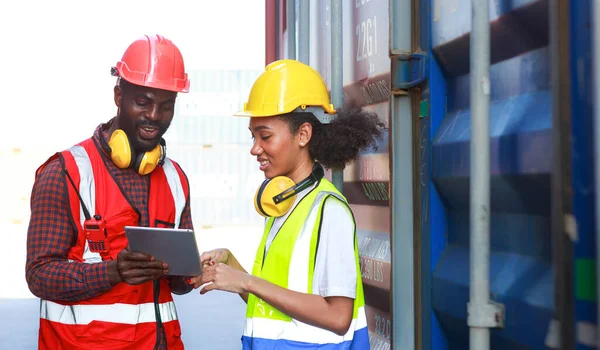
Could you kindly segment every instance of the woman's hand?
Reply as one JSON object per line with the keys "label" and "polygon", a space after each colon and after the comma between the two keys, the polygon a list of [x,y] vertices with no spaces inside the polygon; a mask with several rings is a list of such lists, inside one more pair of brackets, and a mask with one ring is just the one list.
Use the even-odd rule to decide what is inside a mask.
{"label": "woman's hand", "polygon": [[191,278],[189,283],[193,285],[194,289],[208,283],[200,292],[201,295],[213,290],[218,290],[241,294],[247,293],[249,284],[252,278],[249,274],[229,266],[222,262],[214,265],[207,266],[203,271],[202,275]]}
{"label": "woman's hand", "polygon": [[208,251],[201,254],[200,258],[203,269],[209,266],[214,265],[218,263],[221,263],[229,265],[229,261],[230,259],[231,253],[229,249],[223,248]]}

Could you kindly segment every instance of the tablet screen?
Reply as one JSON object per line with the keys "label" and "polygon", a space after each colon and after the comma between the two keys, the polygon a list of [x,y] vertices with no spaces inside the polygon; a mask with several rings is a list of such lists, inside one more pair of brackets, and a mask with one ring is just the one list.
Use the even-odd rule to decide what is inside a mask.
{"label": "tablet screen", "polygon": [[169,264],[169,276],[197,276],[201,274],[201,270],[200,257],[195,237],[194,231],[187,229],[154,228],[150,227],[126,226],[125,233],[128,239],[131,251],[137,251],[152,255],[157,259]]}

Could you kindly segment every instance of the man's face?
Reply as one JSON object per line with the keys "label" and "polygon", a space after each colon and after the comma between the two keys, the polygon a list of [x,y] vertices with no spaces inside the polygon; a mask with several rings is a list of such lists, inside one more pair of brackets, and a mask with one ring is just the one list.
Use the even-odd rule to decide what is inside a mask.
{"label": "man's face", "polygon": [[116,121],[118,127],[126,133],[134,150],[144,152],[153,149],[159,143],[161,138],[167,130],[173,118],[175,102],[177,96],[176,92],[145,87],[127,83],[123,83],[119,86],[115,86],[114,95],[115,102],[120,111]]}

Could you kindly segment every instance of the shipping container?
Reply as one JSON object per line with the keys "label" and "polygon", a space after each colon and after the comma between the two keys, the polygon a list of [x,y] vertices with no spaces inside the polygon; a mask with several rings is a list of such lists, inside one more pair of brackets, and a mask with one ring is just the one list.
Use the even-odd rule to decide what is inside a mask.
{"label": "shipping container", "polygon": [[249,70],[213,70],[209,71],[192,71],[188,74],[192,82],[190,92],[178,95],[174,119],[165,136],[169,156],[181,164],[190,182],[191,210],[194,223],[198,228],[205,227],[241,225],[260,225],[264,220],[254,211],[253,198],[256,190],[264,179],[264,174],[260,171],[255,158],[250,153],[252,142],[248,128],[248,118],[234,117],[233,113],[242,109],[254,81],[261,72]]}
{"label": "shipping container", "polygon": [[248,130],[248,118],[235,117],[231,114],[242,109],[254,81],[262,71],[242,70],[219,70],[217,71],[190,71],[189,76],[192,83],[188,93],[178,95],[175,114],[172,124],[165,137],[169,145],[197,145],[220,144],[251,144],[250,134]]}
{"label": "shipping container", "polygon": [[[474,287],[471,281],[471,171],[471,80],[472,2],[468,0],[365,0],[343,1],[342,14],[332,14],[331,0],[309,2],[309,17],[302,14],[303,1],[266,0],[266,64],[278,59],[306,57],[303,41],[308,39],[308,61],[332,89],[332,16],[342,16],[343,99],[353,99],[377,113],[387,127],[386,136],[376,150],[367,151],[343,172],[343,190],[356,216],[362,272],[372,349],[469,349],[469,325],[468,304]],[[491,349],[550,349],[591,349],[597,346],[596,230],[593,144],[598,134],[593,128],[592,1],[537,0],[489,1],[490,55],[489,81],[484,81],[489,92],[490,204],[488,209],[490,234],[489,276],[492,317]],[[289,23],[294,23],[295,39],[288,40]],[[304,21],[309,21],[308,31],[302,31]],[[294,15],[294,22],[287,21],[288,14]]]}
{"label": "shipping container", "polygon": [[168,150],[170,156],[181,164],[190,182],[191,209],[194,225],[200,227],[207,227],[223,225],[259,225],[265,220],[255,211],[253,203],[255,192],[264,179],[264,175],[259,169],[257,161],[249,152],[251,145],[224,145],[215,144],[210,146],[197,145],[185,146],[170,146]]}
{"label": "shipping container", "polygon": [[[342,19],[343,31],[343,93],[347,99],[352,98],[364,107],[377,113],[381,121],[385,125],[384,136],[375,149],[370,150],[361,155],[358,160],[344,169],[342,191],[348,200],[356,219],[361,272],[363,279],[368,326],[372,349],[390,349],[392,332],[391,283],[390,203],[389,199],[390,159],[388,130],[390,114],[390,87],[391,67],[388,52],[389,29],[389,3],[385,0],[343,1]],[[319,72],[331,89],[331,1],[319,1],[311,0],[309,6],[310,17],[309,22],[309,64]],[[287,58],[288,44],[286,22],[286,1],[271,2],[277,15],[276,23],[279,29],[277,36],[279,41],[275,44],[276,56],[267,52],[267,57]],[[295,12],[299,14],[301,1],[295,1]],[[301,36],[297,19],[296,36]]]}

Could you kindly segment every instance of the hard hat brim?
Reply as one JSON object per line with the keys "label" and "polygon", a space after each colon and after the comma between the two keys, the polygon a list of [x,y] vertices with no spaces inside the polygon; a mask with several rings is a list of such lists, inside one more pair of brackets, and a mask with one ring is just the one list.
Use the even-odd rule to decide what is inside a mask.
{"label": "hard hat brim", "polygon": [[[233,116],[242,117],[271,117],[284,115],[296,111],[296,108],[291,110],[283,110],[269,113],[265,111],[244,110],[233,113]],[[313,106],[322,108],[328,114],[336,114],[336,110],[333,107],[333,105],[322,105],[318,106]],[[298,109],[301,107],[297,108]]]}

